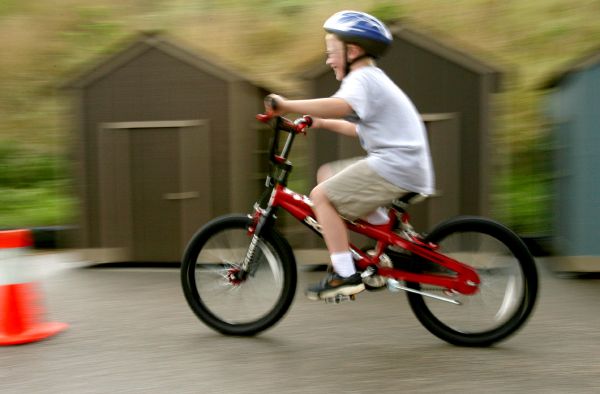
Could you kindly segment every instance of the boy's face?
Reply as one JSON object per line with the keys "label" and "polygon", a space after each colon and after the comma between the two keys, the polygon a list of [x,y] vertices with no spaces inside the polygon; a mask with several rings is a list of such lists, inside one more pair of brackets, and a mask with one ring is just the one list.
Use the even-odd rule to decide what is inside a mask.
{"label": "boy's face", "polygon": [[331,34],[327,34],[325,38],[327,59],[326,64],[330,66],[334,72],[336,80],[340,81],[344,78],[345,74],[345,63],[344,45],[342,41],[335,36]]}

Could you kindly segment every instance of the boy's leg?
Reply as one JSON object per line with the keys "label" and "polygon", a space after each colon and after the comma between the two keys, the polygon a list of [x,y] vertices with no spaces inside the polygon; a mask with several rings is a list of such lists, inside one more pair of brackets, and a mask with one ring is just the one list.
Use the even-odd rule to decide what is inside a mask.
{"label": "boy's leg", "polygon": [[373,225],[382,225],[388,223],[389,219],[388,213],[388,209],[383,207],[379,207],[374,211],[372,212],[364,218],[367,222]]}
{"label": "boy's leg", "polygon": [[[341,293],[355,294],[365,289],[360,276],[356,272],[352,255],[349,250],[348,234],[345,224],[334,206],[329,200],[325,191],[322,187],[316,186],[309,195],[314,205],[314,212],[321,227],[324,240],[327,246],[334,272],[318,284],[311,286],[307,289],[306,294],[309,298],[315,300],[323,298],[329,298],[328,293],[331,293],[331,297]],[[317,181],[319,185],[359,159],[350,159],[322,165],[317,172]],[[345,288],[339,293],[339,283]]]}
{"label": "boy's leg", "polygon": [[311,193],[315,213],[323,231],[323,236],[331,256],[335,272],[319,284],[309,287],[307,291],[307,296],[312,299],[329,298],[339,294],[348,295],[355,294],[365,289],[359,273],[356,273],[353,260],[349,250],[348,236],[345,224],[341,217],[340,213],[349,219],[364,217],[381,205],[385,205],[405,191],[389,183],[372,171],[364,160],[353,162],[350,166],[339,172],[326,167],[321,169],[318,174],[319,184]]}
{"label": "boy's leg", "polygon": [[[331,261],[334,271],[342,276],[347,277],[353,275],[356,271],[353,259],[348,246],[348,234],[345,225],[336,209],[331,203],[328,198],[325,191],[317,186],[311,193],[311,198],[313,203],[317,200],[314,211],[321,226],[325,228],[324,232],[324,239],[330,255]],[[361,159],[358,157],[325,164],[320,167],[317,172],[317,184],[320,184]]]}
{"label": "boy's leg", "polygon": [[[355,159],[342,160],[337,162],[325,164],[320,167],[317,172],[317,184],[320,184],[336,174],[359,160],[359,158],[353,158]],[[383,225],[389,221],[388,213],[388,209],[384,207],[378,207],[378,208],[363,218],[364,219],[371,224],[376,225]]]}
{"label": "boy's leg", "polygon": [[360,292],[365,289],[360,273],[356,272],[353,259],[349,249],[348,235],[346,227],[342,219],[336,209],[329,200],[326,193],[321,187],[317,186],[311,193],[311,199],[314,205],[314,210],[318,221],[321,226],[324,240],[329,251],[334,272],[319,283],[308,287],[306,293],[308,298],[314,300],[332,298],[338,295],[352,295]]}
{"label": "boy's leg", "polygon": [[311,199],[314,205],[314,210],[318,221],[321,226],[323,237],[329,252],[335,272],[344,277],[350,276],[356,273],[352,256],[349,250],[349,243],[347,229],[342,219],[336,209],[331,203],[323,189],[318,186],[311,192]]}

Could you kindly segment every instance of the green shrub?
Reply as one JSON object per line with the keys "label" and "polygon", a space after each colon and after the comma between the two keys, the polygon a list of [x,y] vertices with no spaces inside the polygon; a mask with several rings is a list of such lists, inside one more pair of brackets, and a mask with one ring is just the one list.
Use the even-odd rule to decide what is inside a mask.
{"label": "green shrub", "polygon": [[0,228],[30,226],[42,226],[72,223],[75,200],[72,194],[71,182],[68,178],[68,168],[66,159],[60,156],[46,153],[42,154],[26,150],[17,144],[8,142],[0,144]]}

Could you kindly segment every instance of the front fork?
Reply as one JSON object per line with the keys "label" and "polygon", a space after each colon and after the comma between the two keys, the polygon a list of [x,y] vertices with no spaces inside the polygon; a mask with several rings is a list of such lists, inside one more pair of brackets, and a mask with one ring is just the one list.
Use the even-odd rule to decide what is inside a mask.
{"label": "front fork", "polygon": [[276,218],[275,213],[275,208],[269,203],[266,209],[261,208],[257,202],[254,206],[254,211],[251,223],[248,229],[248,235],[252,236],[250,243],[243,261],[240,268],[243,275],[248,275],[253,276],[257,269],[257,265],[253,264],[256,251],[260,239],[260,235],[268,228],[273,225]]}

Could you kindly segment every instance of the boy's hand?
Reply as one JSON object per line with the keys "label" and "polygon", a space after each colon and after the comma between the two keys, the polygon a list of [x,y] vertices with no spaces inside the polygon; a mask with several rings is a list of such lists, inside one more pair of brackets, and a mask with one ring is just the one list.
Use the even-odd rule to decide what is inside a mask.
{"label": "boy's hand", "polygon": [[312,128],[323,128],[322,125],[323,120],[324,119],[312,116],[311,115],[312,121],[311,129]]}
{"label": "boy's hand", "polygon": [[284,97],[274,94],[270,94],[264,98],[264,104],[266,113],[271,113],[273,116],[277,116],[283,114],[282,105],[286,100]]}

